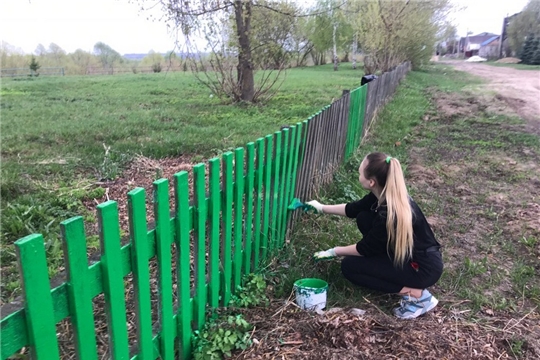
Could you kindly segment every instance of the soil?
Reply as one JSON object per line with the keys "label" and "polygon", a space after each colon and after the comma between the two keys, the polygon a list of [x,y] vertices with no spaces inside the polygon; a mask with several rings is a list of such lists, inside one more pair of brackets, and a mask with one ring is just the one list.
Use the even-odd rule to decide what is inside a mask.
{"label": "soil", "polygon": [[368,315],[360,315],[359,309],[332,308],[320,314],[306,312],[298,309],[292,301],[272,303],[265,312],[255,309],[243,310],[244,316],[255,328],[252,334],[253,346],[239,354],[231,356],[234,360],[276,359],[323,360],[397,359],[508,359],[513,357],[507,353],[509,345],[507,337],[491,332],[490,328],[509,322],[508,329],[515,329],[516,321],[510,318],[498,318],[481,324],[464,321],[463,314],[456,311],[439,310],[425,317],[410,321],[398,321],[372,306],[368,310]]}
{"label": "soil", "polygon": [[458,70],[467,72],[487,80],[486,88],[497,93],[500,100],[503,100],[523,118],[528,122],[530,132],[540,135],[540,71],[534,70],[520,70],[508,67],[499,67],[476,63],[470,63],[462,61],[453,61],[445,63],[451,65]]}

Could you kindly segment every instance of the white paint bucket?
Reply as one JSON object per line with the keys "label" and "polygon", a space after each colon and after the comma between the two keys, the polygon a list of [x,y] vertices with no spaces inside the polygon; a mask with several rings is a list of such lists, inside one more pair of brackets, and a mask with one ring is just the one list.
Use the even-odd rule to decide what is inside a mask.
{"label": "white paint bucket", "polygon": [[326,303],[328,284],[326,281],[314,278],[306,278],[298,280],[294,283],[294,287],[296,298],[296,302],[301,309],[312,311],[325,309]]}

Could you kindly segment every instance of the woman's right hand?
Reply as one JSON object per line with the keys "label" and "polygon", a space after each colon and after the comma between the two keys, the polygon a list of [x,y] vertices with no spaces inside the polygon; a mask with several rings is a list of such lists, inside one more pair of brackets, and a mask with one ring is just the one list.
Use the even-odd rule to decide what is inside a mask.
{"label": "woman's right hand", "polygon": [[315,209],[317,213],[321,214],[325,212],[323,212],[323,207],[324,205],[320,203],[316,200],[312,200],[308,202],[305,204],[309,205]]}

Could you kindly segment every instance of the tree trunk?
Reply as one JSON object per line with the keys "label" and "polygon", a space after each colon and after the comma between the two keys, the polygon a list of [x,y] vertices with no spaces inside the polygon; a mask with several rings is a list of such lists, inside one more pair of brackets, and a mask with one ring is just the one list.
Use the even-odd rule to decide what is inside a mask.
{"label": "tree trunk", "polygon": [[338,69],[338,58],[337,51],[336,38],[337,24],[334,24],[333,27],[333,59],[334,71],[337,71]]}
{"label": "tree trunk", "polygon": [[356,61],[357,43],[357,36],[355,33],[352,46],[352,68],[355,69],[356,69]]}
{"label": "tree trunk", "polygon": [[251,5],[251,0],[247,1],[243,0],[236,0],[234,4],[235,12],[235,17],[237,28],[237,34],[239,41],[238,66],[237,65],[238,84],[240,88],[240,100],[252,102],[255,94],[254,85],[254,79],[253,68],[249,35],[252,10]]}

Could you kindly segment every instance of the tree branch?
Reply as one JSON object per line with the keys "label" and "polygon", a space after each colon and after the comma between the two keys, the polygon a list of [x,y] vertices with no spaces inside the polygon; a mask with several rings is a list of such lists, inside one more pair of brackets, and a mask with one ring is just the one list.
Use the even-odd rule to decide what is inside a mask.
{"label": "tree branch", "polygon": [[265,8],[274,12],[284,15],[297,18],[314,16],[317,15],[325,14],[339,8],[343,7],[347,2],[346,0],[345,0],[340,4],[327,10],[306,14],[299,15],[299,14],[290,13],[279,10],[272,7],[264,4],[254,3],[253,4],[254,7],[258,7]]}

